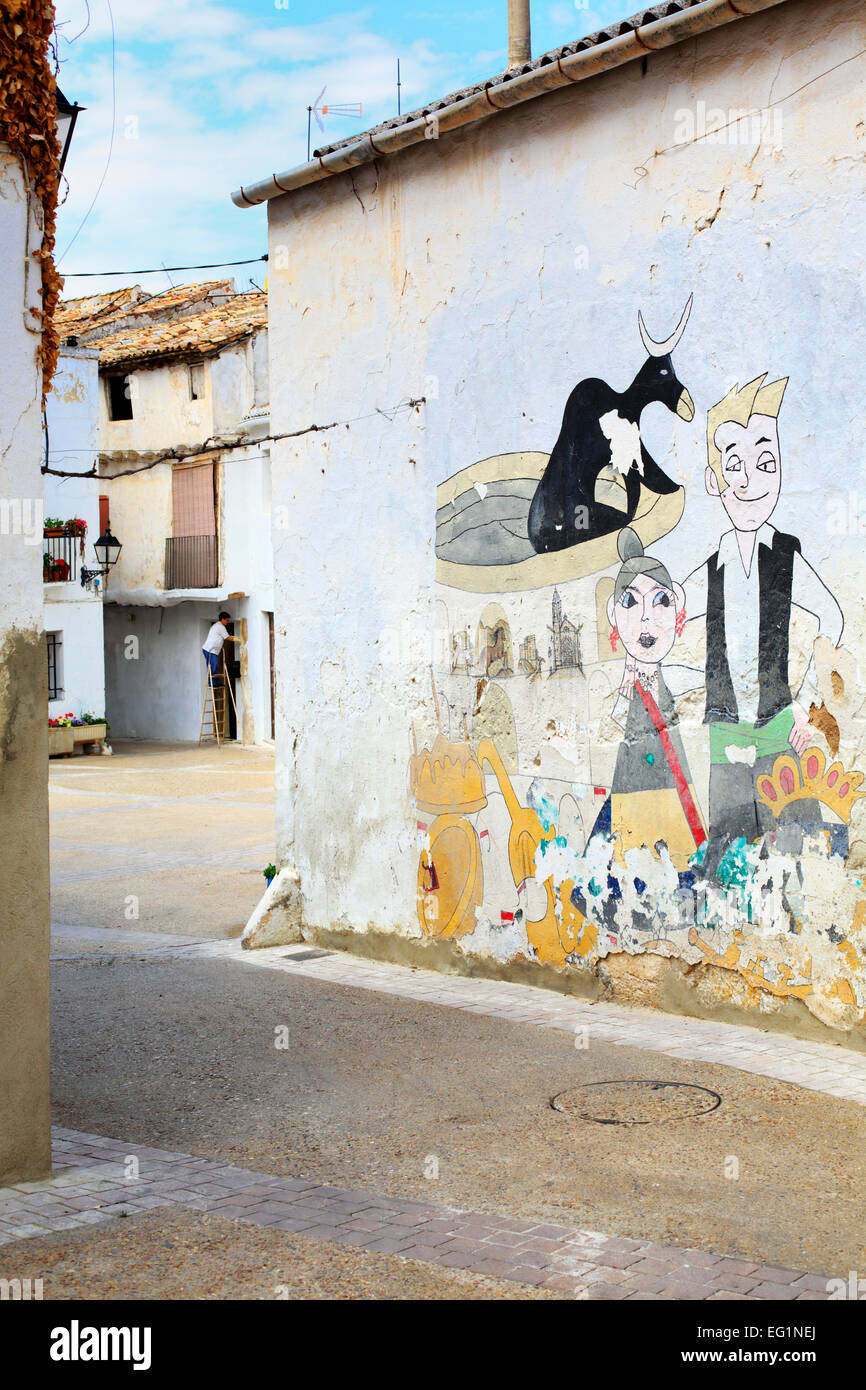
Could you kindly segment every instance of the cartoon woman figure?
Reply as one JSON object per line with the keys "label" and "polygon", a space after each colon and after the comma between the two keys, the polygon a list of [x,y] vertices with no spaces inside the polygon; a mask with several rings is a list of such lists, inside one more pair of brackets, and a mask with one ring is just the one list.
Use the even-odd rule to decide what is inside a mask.
{"label": "cartoon woman figure", "polygon": [[[662,842],[681,876],[706,838],[679,729],[673,698],[660,665],[670,653],[685,624],[685,594],[681,585],[673,583],[663,563],[645,554],[640,539],[630,527],[618,536],[618,549],[622,564],[607,608],[613,649],[622,641],[627,662],[612,718],[625,730],[615,763],[610,802],[610,832],[616,841],[615,856],[624,867],[626,850],[644,846],[655,852]],[[683,667],[669,667],[669,677],[678,694],[703,683],[702,674]]]}

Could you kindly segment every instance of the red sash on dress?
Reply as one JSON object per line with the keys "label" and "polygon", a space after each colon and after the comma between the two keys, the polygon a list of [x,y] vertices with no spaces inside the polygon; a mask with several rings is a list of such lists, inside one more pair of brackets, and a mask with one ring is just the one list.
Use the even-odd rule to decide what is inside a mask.
{"label": "red sash on dress", "polygon": [[701,846],[707,838],[681,764],[675,750],[663,717],[652,695],[635,679],[634,685],[659,735],[663,750],[674,781],[685,816],[697,848]]}

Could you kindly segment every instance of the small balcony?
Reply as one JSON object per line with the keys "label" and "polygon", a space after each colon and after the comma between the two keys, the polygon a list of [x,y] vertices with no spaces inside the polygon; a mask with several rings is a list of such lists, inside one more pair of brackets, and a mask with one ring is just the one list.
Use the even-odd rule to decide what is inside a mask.
{"label": "small balcony", "polygon": [[217,537],[212,535],[165,538],[165,589],[205,589],[218,587],[218,564]]}
{"label": "small balcony", "polygon": [[45,535],[43,541],[43,579],[45,583],[67,582],[76,580],[78,576],[78,559],[81,541],[78,535]]}

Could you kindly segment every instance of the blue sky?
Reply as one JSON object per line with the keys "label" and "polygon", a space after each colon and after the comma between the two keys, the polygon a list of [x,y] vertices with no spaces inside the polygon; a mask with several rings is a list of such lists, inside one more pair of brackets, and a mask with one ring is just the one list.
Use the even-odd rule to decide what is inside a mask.
{"label": "blue sky", "polygon": [[[314,127],[314,145],[343,137],[396,114],[396,58],[401,57],[403,111],[504,69],[506,58],[506,0],[489,0],[475,8],[461,0],[423,0],[415,7],[393,0],[364,4],[306,0],[57,0],[59,83],[68,99],[84,105],[67,162],[68,193],[58,216],[57,248],[60,272],[120,270],[232,260],[261,255],[266,249],[266,210],[237,210],[228,196],[233,188],[302,162],[306,157],[306,108],[325,86],[325,101],[363,103],[363,120],[327,118],[324,136]],[[533,54],[561,45],[633,11],[631,0],[532,0]],[[169,286],[163,272],[147,277],[67,279],[66,298],[138,281],[153,291]],[[264,265],[171,275],[174,283],[234,274],[239,289],[248,288],[250,276],[263,285]]]}

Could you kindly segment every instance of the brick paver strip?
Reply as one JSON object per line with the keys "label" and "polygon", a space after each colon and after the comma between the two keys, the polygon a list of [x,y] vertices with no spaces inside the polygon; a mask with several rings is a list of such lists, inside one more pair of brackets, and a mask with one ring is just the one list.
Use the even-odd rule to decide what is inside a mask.
{"label": "brick paver strip", "polygon": [[[723,1298],[818,1300],[829,1298],[825,1276],[710,1253],[555,1225],[551,1222],[446,1208],[431,1203],[253,1172],[209,1160],[57,1128],[54,1133],[55,1178],[0,1188],[0,1245],[94,1224],[126,1212],[140,1212],[171,1205],[449,1268],[464,1269],[591,1300],[641,1298],[712,1300]],[[137,1157],[140,1176],[125,1182],[126,1159]]]}
{"label": "brick paver strip", "polygon": [[171,958],[217,958],[390,995],[569,1032],[588,1026],[591,1039],[653,1051],[683,1059],[722,1064],[750,1074],[765,1076],[866,1106],[866,1056],[835,1043],[811,1042],[763,1032],[754,1027],[687,1018],[601,1002],[591,1003],[535,986],[470,977],[443,975],[438,972],[374,961],[337,951],[311,960],[292,959],[293,952],[310,949],[302,945],[245,950],[234,940],[171,948]]}

